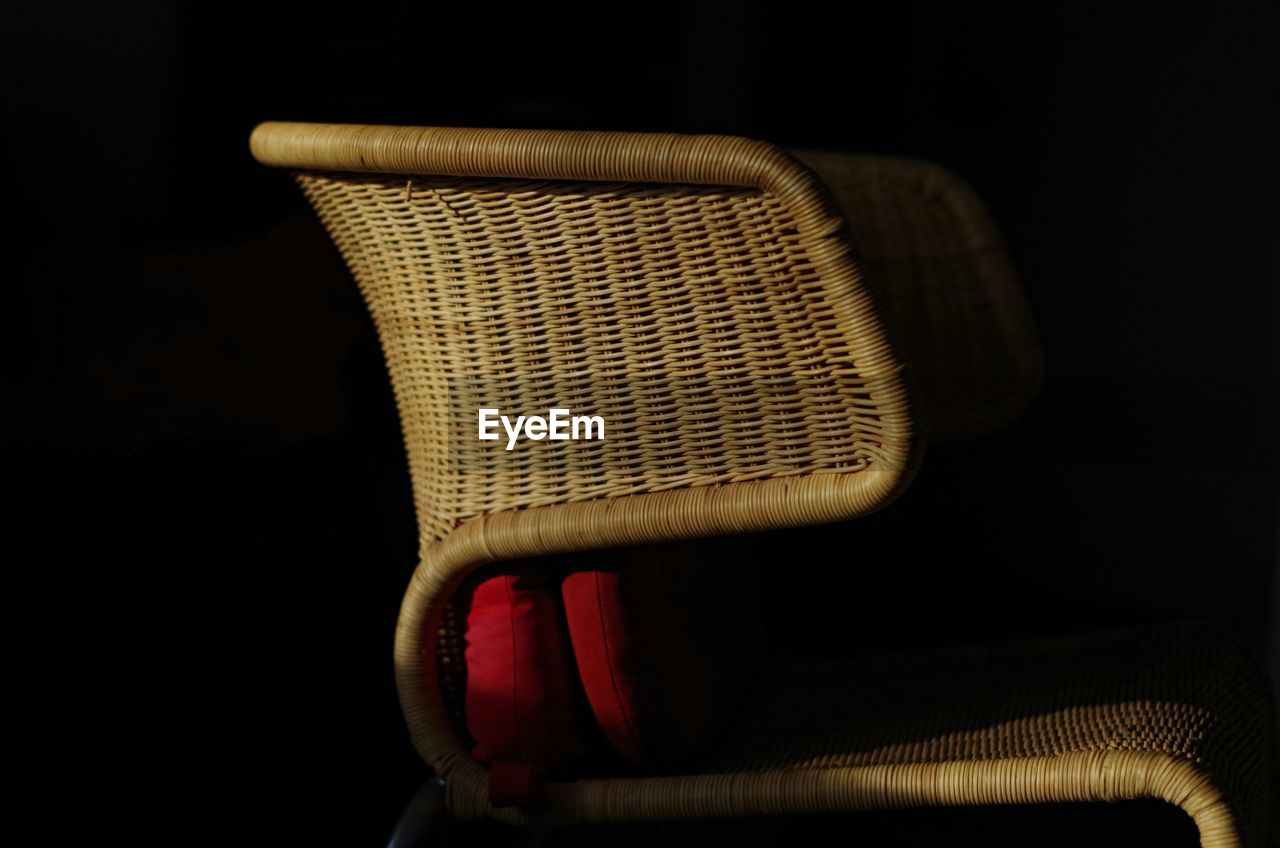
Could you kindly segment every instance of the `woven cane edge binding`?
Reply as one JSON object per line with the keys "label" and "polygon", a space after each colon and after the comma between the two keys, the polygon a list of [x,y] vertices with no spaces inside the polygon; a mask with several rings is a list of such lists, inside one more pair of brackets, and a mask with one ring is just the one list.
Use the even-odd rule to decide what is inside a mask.
{"label": "woven cane edge binding", "polygon": [[1166,802],[1186,812],[1199,830],[1201,848],[1237,848],[1243,844],[1236,820],[1209,773],[1195,762],[1158,752],[1084,751],[1053,756],[984,761],[906,763],[805,770],[785,770],[640,779],[591,780],[549,785],[549,813],[510,809],[492,810],[482,792],[465,799],[454,795],[454,815],[492,818],[520,825],[659,821],[674,818],[720,818],[765,815],[793,815],[933,807],[1052,803],[1112,803],[1146,799]]}
{"label": "woven cane edge binding", "polygon": [[[671,788],[690,797],[702,795],[724,799],[715,815],[803,814],[948,806],[1089,802],[1111,803],[1144,799],[1163,801],[1183,810],[1198,828],[1202,848],[1234,848],[1242,844],[1235,820],[1209,775],[1194,763],[1158,753],[1105,751],[1000,761],[903,764],[797,772],[762,773],[733,776],[733,792],[713,793],[698,784],[720,784],[725,776],[716,775],[690,779],[686,785]],[[576,795],[591,793],[626,797],[632,792],[626,787],[586,786],[560,787]],[[577,802],[583,809],[617,809],[618,803]],[[639,812],[646,817],[662,817],[656,803]]]}
{"label": "woven cane edge binding", "polygon": [[[251,153],[263,165],[293,169],[494,178],[715,185],[758,188],[785,196],[820,185],[810,170],[786,152],[765,142],[733,136],[654,133],[381,126],[266,121],[255,127],[250,138]],[[833,199],[816,197],[830,210],[839,210]]]}

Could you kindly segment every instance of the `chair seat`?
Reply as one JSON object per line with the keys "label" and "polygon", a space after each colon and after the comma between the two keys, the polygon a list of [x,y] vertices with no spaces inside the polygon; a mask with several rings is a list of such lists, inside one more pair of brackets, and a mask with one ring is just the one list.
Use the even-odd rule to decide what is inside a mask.
{"label": "chair seat", "polygon": [[1229,753],[1254,775],[1262,769],[1265,750],[1249,740],[1247,731],[1266,739],[1266,680],[1251,658],[1229,638],[1206,629],[1183,626],[995,646],[967,646],[938,651],[879,655],[870,658],[779,664],[765,677],[762,700],[737,744],[722,750],[705,768],[715,771],[790,769],[1044,757],[1084,751],[1155,751],[1213,765],[1215,757]]}
{"label": "chair seat", "polygon": [[1200,828],[1202,845],[1265,845],[1275,800],[1275,721],[1263,672],[1243,648],[1215,631],[1183,625],[996,647],[974,646],[935,652],[792,664],[766,672],[759,701],[748,710],[742,726],[719,752],[690,775],[582,781],[552,785],[550,809],[539,812],[495,811],[508,820],[588,822],[813,813],[920,806],[1161,799],[1187,810]]}

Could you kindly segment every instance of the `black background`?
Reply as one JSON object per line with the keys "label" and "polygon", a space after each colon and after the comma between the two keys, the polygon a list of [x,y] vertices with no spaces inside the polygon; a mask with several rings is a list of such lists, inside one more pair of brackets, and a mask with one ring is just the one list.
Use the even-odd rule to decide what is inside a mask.
{"label": "black background", "polygon": [[[888,511],[859,523],[760,538],[758,551],[796,567],[763,623],[782,647],[841,654],[1189,618],[1217,620],[1276,661],[1280,229],[1280,27],[1269,8],[1211,4],[1193,15],[1154,5],[1125,17],[1068,6],[978,16],[966,5],[682,4],[349,4],[259,3],[251,5],[154,3],[52,5],[11,15],[7,26],[2,147],[6,159],[5,366],[12,406],[3,421],[4,459],[12,497],[11,593],[18,669],[43,682],[14,687],[28,721],[14,727],[37,751],[29,787],[61,805],[53,826],[122,827],[137,840],[377,844],[423,774],[398,717],[389,653],[399,597],[415,562],[416,532],[393,401],[370,323],[347,275],[286,175],[254,164],[245,141],[263,119],[736,133],[794,146],[908,155],[939,161],[967,177],[1001,221],[1043,336],[1047,381],[1025,421],[994,437],[932,450],[915,487]],[[81,812],[105,796],[107,820]]]}

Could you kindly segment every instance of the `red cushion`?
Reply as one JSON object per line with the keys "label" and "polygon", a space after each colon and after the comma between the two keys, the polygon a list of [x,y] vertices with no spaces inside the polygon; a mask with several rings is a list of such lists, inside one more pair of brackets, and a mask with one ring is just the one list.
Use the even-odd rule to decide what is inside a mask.
{"label": "red cushion", "polygon": [[576,562],[563,581],[564,608],[580,680],[601,731],[624,758],[639,766],[661,770],[676,768],[690,760],[711,743],[732,708],[733,686],[741,681],[742,661],[750,661],[750,635],[760,626],[743,600],[743,581],[725,580],[725,572],[703,561],[694,543],[647,546],[592,554]]}
{"label": "red cushion", "polygon": [[522,563],[484,572],[471,586],[465,633],[466,688],[465,709],[467,728],[474,742],[473,754],[481,763],[515,763],[555,770],[570,767],[584,757],[582,702],[564,637],[558,580],[552,569],[538,563]]}

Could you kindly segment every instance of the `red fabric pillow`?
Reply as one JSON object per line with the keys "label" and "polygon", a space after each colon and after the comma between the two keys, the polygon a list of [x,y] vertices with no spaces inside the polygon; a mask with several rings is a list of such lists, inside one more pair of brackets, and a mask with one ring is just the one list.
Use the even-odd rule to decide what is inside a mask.
{"label": "red fabric pillow", "polygon": [[554,771],[575,766],[585,754],[581,700],[563,632],[559,581],[554,569],[539,563],[522,563],[484,571],[471,584],[465,631],[465,657],[466,665],[465,714],[468,731],[474,741],[473,754],[481,763],[519,764]]}
{"label": "red fabric pillow", "polygon": [[759,627],[751,601],[753,593],[749,576],[735,570],[727,571],[705,561],[695,543],[679,543],[607,551],[583,556],[566,573],[562,584],[565,614],[581,683],[600,729],[618,752],[630,762],[649,769],[668,770],[680,767],[712,744],[735,706],[736,692],[752,666],[754,637]]}

